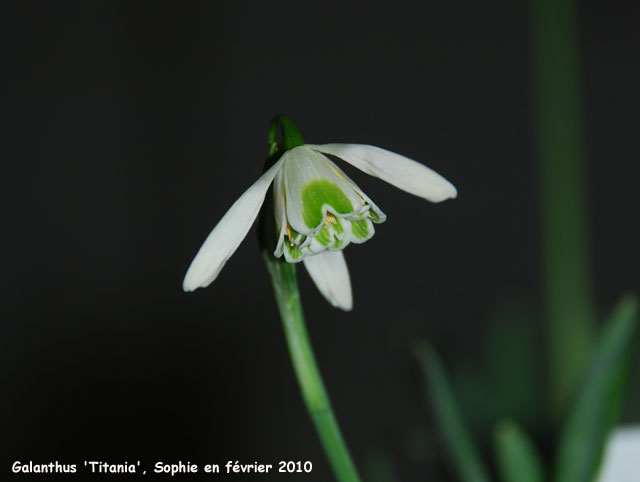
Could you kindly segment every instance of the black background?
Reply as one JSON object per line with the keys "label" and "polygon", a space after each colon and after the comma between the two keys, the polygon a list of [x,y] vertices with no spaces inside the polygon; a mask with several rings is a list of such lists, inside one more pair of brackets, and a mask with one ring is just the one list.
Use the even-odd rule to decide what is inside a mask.
{"label": "black background", "polygon": [[[274,2],[224,4],[215,2],[89,2],[73,7],[56,2],[19,4],[5,16],[3,115],[3,283],[0,335],[2,474],[16,461],[80,463],[84,460],[141,461],[148,470],[155,461],[208,463],[312,460],[312,475],[274,477],[278,480],[330,481],[330,472],[298,394],[266,273],[252,232],[211,287],[186,295],[180,288],[184,272],[207,233],[235,200],[259,175],[266,152],[266,128],[273,114],[282,112],[294,119],[308,143],[353,142],[377,145],[412,157],[439,171],[458,187],[459,199],[432,205],[345,166],[346,170],[389,216],[370,242],[346,249],[354,292],[355,311],[347,314],[330,307],[300,270],[301,288],[311,337],[344,434],[362,471],[380,448],[403,446],[403,438],[419,438],[420,455],[394,448],[394,464],[404,480],[451,480],[408,346],[415,335],[429,336],[448,363],[479,364],[488,313],[504,297],[525,300],[535,315],[541,313],[533,95],[528,4],[506,0],[408,3]],[[588,154],[589,202],[597,307],[603,315],[623,291],[638,287],[638,125],[640,70],[638,59],[640,12],[635,2],[579,2],[578,6]]]}

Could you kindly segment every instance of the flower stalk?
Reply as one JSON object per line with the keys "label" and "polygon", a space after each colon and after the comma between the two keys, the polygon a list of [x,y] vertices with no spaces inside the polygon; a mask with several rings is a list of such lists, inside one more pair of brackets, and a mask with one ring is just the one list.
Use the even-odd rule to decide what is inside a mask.
{"label": "flower stalk", "polygon": [[[258,230],[264,260],[270,276],[292,363],[305,405],[336,478],[340,482],[359,482],[360,479],[336,420],[319,370],[307,332],[296,277],[295,265],[273,256],[273,246],[275,242],[275,226],[273,217],[272,200],[267,200],[266,206],[263,210]],[[265,171],[271,167],[283,152],[303,144],[302,137],[294,124],[284,116],[275,116],[269,127],[268,136],[269,153],[265,166]],[[277,127],[281,127],[282,139],[277,139]]]}
{"label": "flower stalk", "polygon": [[433,170],[409,158],[372,145],[335,143],[318,145],[306,144],[294,123],[282,114],[272,120],[268,130],[268,155],[262,175],[236,200],[206,238],[187,270],[183,282],[183,290],[187,292],[210,286],[258,218],[257,232],[264,259],[270,274],[292,361],[305,403],[335,474],[339,482],[356,482],[359,478],[341,434],[322,381],[306,331],[295,273],[295,264],[302,263],[320,292],[331,305],[349,312],[353,304],[349,271],[342,251],[349,243],[362,244],[374,235],[373,223],[380,224],[387,218],[375,204],[327,155],[336,157],[368,174],[379,178],[409,193],[434,203],[457,197],[456,187]]}
{"label": "flower stalk", "polygon": [[295,266],[281,259],[276,259],[269,250],[264,249],[262,254],[270,275],[292,362],[304,402],[337,480],[341,482],[356,482],[360,480],[356,469],[343,438],[335,417],[316,362],[306,329],[295,272]]}

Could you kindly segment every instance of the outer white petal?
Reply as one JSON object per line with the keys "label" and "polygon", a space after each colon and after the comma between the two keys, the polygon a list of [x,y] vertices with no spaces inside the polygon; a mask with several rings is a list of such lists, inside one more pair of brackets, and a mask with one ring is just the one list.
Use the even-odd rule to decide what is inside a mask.
{"label": "outer white petal", "polygon": [[352,310],[352,294],[349,273],[342,251],[324,251],[318,254],[307,256],[304,258],[303,262],[310,276],[319,290],[329,303],[335,307],[348,311]]}
{"label": "outer white petal", "polygon": [[601,482],[637,482],[640,478],[640,426],[630,426],[616,429],[612,434],[608,440],[603,461],[603,466],[598,481]]}
{"label": "outer white petal", "polygon": [[201,287],[205,287],[213,282],[226,262],[231,256],[245,237],[252,225],[263,203],[268,188],[282,165],[282,158],[268,170],[251,186],[235,202],[207,237],[188,269],[183,282],[183,290],[189,292]]}
{"label": "outer white petal", "polygon": [[328,163],[329,161],[335,169],[338,169],[342,176],[348,181],[352,184],[352,186],[356,192],[370,207],[371,211],[377,215],[378,219],[377,223],[382,223],[386,221],[386,215],[364,192],[354,181],[335,165],[332,161],[328,159]]}
{"label": "outer white petal", "polygon": [[439,202],[457,196],[457,190],[450,182],[431,169],[415,161],[403,156],[374,146],[355,144],[326,144],[324,145],[305,145],[310,148],[320,152],[333,155],[340,158],[366,173],[379,178],[407,192],[433,202]]}
{"label": "outer white petal", "polygon": [[[283,155],[285,162],[283,166],[287,217],[291,227],[299,233],[307,235],[317,233],[323,223],[321,219],[317,224],[310,226],[306,224],[303,211],[304,207],[302,192],[309,182],[325,180],[336,186],[344,195],[350,204],[348,211],[342,214],[361,213],[364,209],[361,200],[350,182],[345,179],[326,156],[304,146],[298,146]],[[342,213],[334,212],[335,206],[324,204],[323,209],[323,215],[330,209],[337,215]]]}

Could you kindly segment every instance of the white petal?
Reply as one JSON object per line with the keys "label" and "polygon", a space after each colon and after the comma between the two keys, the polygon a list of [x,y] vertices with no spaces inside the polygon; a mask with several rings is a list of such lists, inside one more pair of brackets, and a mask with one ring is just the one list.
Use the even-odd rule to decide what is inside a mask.
{"label": "white petal", "polygon": [[273,185],[274,215],[278,237],[274,254],[275,257],[279,257],[283,254],[284,246],[284,239],[286,232],[287,223],[286,218],[284,183],[283,169],[280,169],[275,178]]}
{"label": "white petal", "polygon": [[371,220],[367,218],[357,221],[353,221],[351,224],[351,235],[350,239],[352,243],[361,244],[372,238],[375,233],[375,229]]}
{"label": "white petal", "polygon": [[436,172],[417,162],[401,155],[374,146],[355,144],[326,144],[324,145],[305,145],[308,147],[323,153],[330,154],[340,158],[366,173],[379,178],[407,192],[433,202],[439,202],[457,196],[456,188],[448,181]]}
{"label": "white petal", "polygon": [[188,269],[183,282],[183,290],[189,292],[201,287],[205,287],[213,282],[226,262],[231,256],[245,237],[252,225],[263,203],[268,188],[282,165],[282,159],[280,159],[251,186],[235,202],[207,237]]}
{"label": "white petal", "polygon": [[616,429],[612,434],[609,439],[606,446],[602,469],[598,480],[600,482],[638,482],[640,471],[640,426],[630,426]]}
{"label": "white petal", "polygon": [[347,181],[356,192],[363,202],[369,205],[371,210],[378,217],[377,223],[382,223],[386,221],[386,215],[381,210],[352,179],[337,166],[334,162],[329,159],[325,157],[326,161],[330,164],[331,168],[337,172],[341,178]]}
{"label": "white petal", "polygon": [[342,251],[324,251],[315,255],[306,256],[303,261],[307,271],[321,293],[332,306],[348,311],[352,310],[352,294],[349,273]]}
{"label": "white petal", "polygon": [[[307,235],[316,233],[321,227],[329,210],[335,215],[359,213],[365,210],[362,201],[349,181],[341,175],[341,171],[325,156],[304,146],[299,146],[287,152],[283,157],[285,161],[283,168],[284,176],[287,218],[291,227],[299,233]],[[309,199],[319,199],[313,195],[306,197],[305,190],[315,182],[321,182],[326,181],[326,186],[336,188],[334,201],[341,201],[340,205],[323,204],[320,211],[309,209]],[[320,189],[313,194],[325,192],[332,193]]]}

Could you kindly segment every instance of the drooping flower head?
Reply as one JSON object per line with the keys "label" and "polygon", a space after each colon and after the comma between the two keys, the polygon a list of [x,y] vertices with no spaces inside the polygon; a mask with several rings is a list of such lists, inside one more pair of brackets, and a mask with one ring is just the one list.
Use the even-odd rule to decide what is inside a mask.
{"label": "drooping flower head", "polygon": [[277,247],[274,253],[276,257],[284,256],[287,262],[294,263],[327,250],[334,251],[342,250],[350,243],[363,243],[372,237],[374,233],[373,223],[385,222],[386,216],[346,174],[339,169],[330,159],[311,147],[302,145],[294,148],[283,155],[283,165],[276,175],[273,191],[276,223],[279,233]]}
{"label": "drooping flower head", "polygon": [[334,144],[316,145],[304,144],[294,124],[283,115],[278,118],[285,133],[284,153],[232,206],[207,238],[189,267],[183,283],[183,290],[189,291],[208,286],[215,279],[226,262],[245,237],[259,212],[269,188],[273,184],[273,201],[277,238],[274,257],[283,257],[289,263],[303,262],[319,290],[332,305],[347,310],[352,308],[352,297],[348,271],[341,251],[351,243],[363,243],[373,236],[375,223],[383,223],[387,217],[360,188],[324,154],[333,155],[366,172],[412,194],[434,202],[456,197],[457,193],[454,186],[434,171],[410,159],[374,146],[355,144]]}

